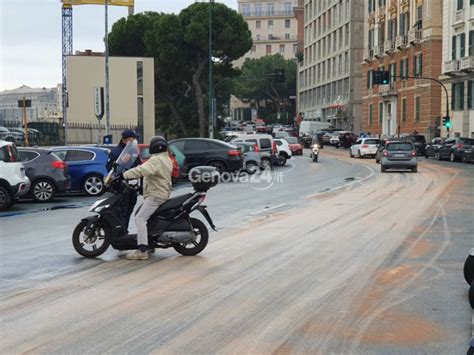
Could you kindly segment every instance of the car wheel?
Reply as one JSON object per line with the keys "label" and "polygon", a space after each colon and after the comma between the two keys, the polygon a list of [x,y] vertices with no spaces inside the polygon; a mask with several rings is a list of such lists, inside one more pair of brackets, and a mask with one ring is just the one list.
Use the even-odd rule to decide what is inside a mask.
{"label": "car wheel", "polygon": [[96,175],[90,175],[84,180],[83,185],[83,189],[88,195],[93,196],[97,196],[101,195],[104,191],[105,187],[102,176]]}
{"label": "car wheel", "polygon": [[360,150],[358,150],[358,158],[363,158],[363,157]]}
{"label": "car wheel", "polygon": [[227,171],[225,164],[219,161],[211,161],[211,162],[207,164],[207,165],[215,167],[218,173],[221,174]]}
{"label": "car wheel", "polygon": [[464,153],[462,156],[462,159],[461,159],[463,163],[468,164],[469,162],[469,160],[468,160],[466,155]]}
{"label": "car wheel", "polygon": [[418,167],[415,167],[411,169],[412,171],[412,172],[416,173],[418,171],[417,168]]}
{"label": "car wheel", "polygon": [[474,278],[474,255],[469,254],[465,261],[463,269],[463,273],[465,280],[469,285],[473,284]]}
{"label": "car wheel", "polygon": [[261,161],[261,165],[260,169],[263,170],[264,170],[271,166],[271,161],[267,158],[262,158]]}
{"label": "car wheel", "polygon": [[284,166],[286,164],[287,160],[286,156],[282,155],[279,155],[278,164],[280,166]]}
{"label": "car wheel", "polygon": [[246,163],[246,172],[250,175],[254,174],[258,169],[258,164],[255,162],[251,161]]}
{"label": "car wheel", "polygon": [[381,171],[382,173],[386,172],[386,168],[382,165],[381,166]]}
{"label": "car wheel", "polygon": [[2,210],[6,209],[11,206],[12,202],[12,197],[10,192],[6,187],[2,186],[0,186],[0,210]]}
{"label": "car wheel", "polygon": [[31,194],[33,198],[36,202],[48,202],[54,199],[56,193],[56,189],[54,184],[48,180],[44,179],[41,179],[34,182],[31,187]]}
{"label": "car wheel", "polygon": [[438,160],[439,161],[441,161],[441,157],[439,152],[436,152],[434,156],[434,158]]}
{"label": "car wheel", "polygon": [[455,162],[459,160],[458,159],[455,155],[453,151],[450,155],[450,160],[451,162]]}

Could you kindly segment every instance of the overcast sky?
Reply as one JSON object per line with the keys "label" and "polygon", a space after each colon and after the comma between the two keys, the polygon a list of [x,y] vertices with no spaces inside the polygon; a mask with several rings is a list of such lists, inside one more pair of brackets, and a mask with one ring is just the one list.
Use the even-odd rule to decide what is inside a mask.
{"label": "overcast sky", "polygon": [[[53,87],[61,82],[61,9],[60,0],[0,0],[0,91],[16,88],[24,84],[33,87]],[[73,51],[88,49],[99,51],[104,51],[103,37],[104,33],[104,7],[93,5],[74,6],[73,13]],[[146,11],[153,11],[169,13],[177,13],[184,8],[195,2],[194,0],[135,0],[135,13]],[[109,7],[109,30],[116,20],[127,15],[127,7]],[[237,10],[237,0],[217,0],[232,8]]]}

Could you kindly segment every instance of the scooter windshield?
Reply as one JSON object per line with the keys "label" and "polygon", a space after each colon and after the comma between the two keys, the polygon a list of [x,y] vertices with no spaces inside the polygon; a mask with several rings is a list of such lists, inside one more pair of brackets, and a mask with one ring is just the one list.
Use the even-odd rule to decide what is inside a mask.
{"label": "scooter windshield", "polygon": [[117,159],[115,167],[115,174],[120,174],[131,168],[134,164],[139,155],[139,152],[137,140],[132,141],[128,142]]}

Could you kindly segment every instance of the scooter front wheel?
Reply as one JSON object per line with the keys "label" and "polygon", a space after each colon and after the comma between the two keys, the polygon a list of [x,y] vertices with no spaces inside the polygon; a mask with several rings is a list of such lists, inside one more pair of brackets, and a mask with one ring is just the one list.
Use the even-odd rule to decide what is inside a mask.
{"label": "scooter front wheel", "polygon": [[185,243],[177,243],[173,244],[173,248],[179,253],[186,256],[191,256],[199,254],[207,246],[208,240],[208,230],[204,223],[199,220],[195,218],[191,218],[191,221],[194,233],[196,234],[196,238],[193,242]]}
{"label": "scooter front wheel", "polygon": [[110,244],[109,238],[107,238],[107,228],[103,226],[99,225],[93,225],[88,228],[86,221],[81,221],[74,230],[72,239],[74,248],[80,255],[89,258],[94,258],[99,256],[105,252],[108,248]]}

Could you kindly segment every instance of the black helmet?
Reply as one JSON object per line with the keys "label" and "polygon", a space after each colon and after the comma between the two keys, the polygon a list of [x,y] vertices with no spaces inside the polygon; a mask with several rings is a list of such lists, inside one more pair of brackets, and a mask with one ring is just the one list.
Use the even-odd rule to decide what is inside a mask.
{"label": "black helmet", "polygon": [[167,151],[167,141],[164,137],[160,136],[155,136],[151,138],[149,146],[149,150],[150,154],[154,154],[163,152]]}

